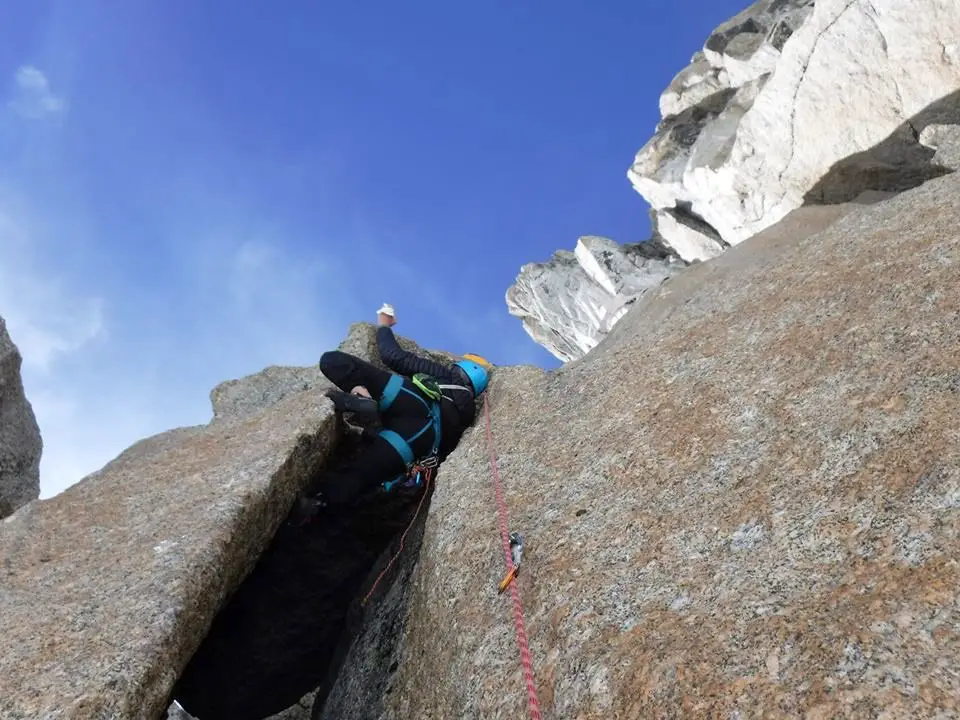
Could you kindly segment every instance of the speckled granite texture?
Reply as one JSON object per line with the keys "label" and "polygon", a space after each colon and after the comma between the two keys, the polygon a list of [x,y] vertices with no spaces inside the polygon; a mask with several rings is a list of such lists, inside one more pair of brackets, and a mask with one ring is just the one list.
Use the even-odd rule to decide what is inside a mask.
{"label": "speckled granite texture", "polygon": [[[512,528],[526,535],[525,564],[520,578],[539,692],[546,718],[956,718],[960,707],[960,178],[949,175],[876,205],[854,208],[822,232],[810,235],[800,214],[785,235],[779,225],[682,274],[642,300],[595,351],[549,376],[533,368],[498,369],[489,394]],[[525,718],[526,700],[508,598],[495,593],[503,569],[483,426],[480,421],[445,465],[434,496],[395,672],[377,718],[460,719]]]}
{"label": "speckled granite texture", "polygon": [[8,334],[4,318],[0,316],[0,518],[4,518],[39,496],[39,467],[43,446],[41,435],[31,404],[25,395],[21,375],[22,358],[18,349]]}
{"label": "speckled granite texture", "polygon": [[334,446],[337,432],[332,406],[319,389],[288,396],[266,409],[206,427],[181,428],[138,442],[101,470],[52,499],[38,501],[0,524],[0,716],[5,720],[75,718],[158,718],[164,714],[174,682],[227,596],[251,568],[298,493]]}

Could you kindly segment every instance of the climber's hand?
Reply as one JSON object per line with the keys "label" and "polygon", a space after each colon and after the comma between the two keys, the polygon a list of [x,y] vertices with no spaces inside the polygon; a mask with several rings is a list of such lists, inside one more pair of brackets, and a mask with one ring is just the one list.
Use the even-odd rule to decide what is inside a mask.
{"label": "climber's hand", "polygon": [[337,388],[330,388],[324,393],[327,398],[331,399],[337,411],[342,412],[348,409],[349,394],[348,394]]}

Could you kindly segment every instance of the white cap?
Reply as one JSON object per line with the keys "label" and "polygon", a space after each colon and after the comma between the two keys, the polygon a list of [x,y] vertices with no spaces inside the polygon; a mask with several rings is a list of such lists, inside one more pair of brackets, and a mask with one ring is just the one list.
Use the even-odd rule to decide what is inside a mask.
{"label": "white cap", "polygon": [[378,314],[385,314],[391,317],[395,317],[395,312],[393,306],[385,302],[377,311]]}

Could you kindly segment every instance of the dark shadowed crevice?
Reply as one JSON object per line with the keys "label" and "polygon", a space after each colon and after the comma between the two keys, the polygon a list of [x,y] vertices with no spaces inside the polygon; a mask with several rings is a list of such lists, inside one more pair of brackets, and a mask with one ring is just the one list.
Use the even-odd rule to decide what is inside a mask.
{"label": "dark shadowed crevice", "polygon": [[718,53],[723,53],[732,40],[736,37],[742,35],[750,35],[757,36],[757,45],[763,38],[764,28],[760,26],[756,19],[752,17],[748,17],[743,21],[712,34],[707,40],[704,46],[705,48]]}
{"label": "dark shadowed crevice", "polygon": [[[392,683],[400,662],[400,643],[410,597],[410,582],[418,561],[427,515],[422,511],[406,537],[403,552],[370,599],[365,609],[361,609],[358,599],[351,608],[348,624],[343,633],[332,665],[343,670],[339,674],[329,673],[324,684],[319,687],[311,716],[313,720],[361,720],[378,717],[383,708],[383,703],[392,690]],[[391,560],[397,548],[395,542],[382,555],[370,573],[364,592]]]}
{"label": "dark shadowed crevice", "polygon": [[656,131],[658,135],[668,136],[677,147],[688,148],[693,146],[706,124],[721,114],[727,107],[732,98],[736,95],[737,88],[725,88],[714,93],[692,106],[677,114],[664,117],[658,124]]}
{"label": "dark shadowed crevice", "polygon": [[960,90],[942,98],[907,120],[885,139],[873,147],[845,158],[833,165],[820,181],[805,194],[803,204],[837,204],[851,201],[865,191],[899,192],[913,188],[953,171],[932,162],[935,150],[919,144],[919,133],[930,124],[960,124]]}
{"label": "dark shadowed crevice", "polygon": [[[304,526],[290,518],[280,527],[266,551],[214,620],[207,635],[185,669],[173,690],[173,696],[188,713],[201,720],[260,720],[287,709],[319,686],[318,705],[335,682],[346,651],[379,597],[388,592],[403,563],[386,575],[367,608],[361,614],[358,599],[369,590],[373,577],[394,553],[399,536],[411,521],[423,491],[419,489],[399,489],[390,493],[376,492],[364,498],[353,512],[340,514],[327,510]],[[328,467],[364,450],[365,443],[355,433],[344,433]],[[403,562],[415,564],[422,528],[406,537]],[[311,478],[310,490],[320,487],[324,471]],[[420,511],[425,518],[429,496]]]}
{"label": "dark shadowed crevice", "polygon": [[699,233],[707,237],[712,239],[722,247],[729,247],[729,243],[724,240],[716,229],[701,216],[693,210],[692,205],[689,201],[677,201],[674,207],[660,211],[672,216],[676,222],[690,228]]}

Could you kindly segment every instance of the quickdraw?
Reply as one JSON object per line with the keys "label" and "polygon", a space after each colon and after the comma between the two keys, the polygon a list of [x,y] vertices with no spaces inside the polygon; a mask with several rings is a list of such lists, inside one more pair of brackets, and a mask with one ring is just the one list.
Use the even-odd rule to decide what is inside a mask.
{"label": "quickdraw", "polygon": [[498,587],[498,594],[502,594],[519,574],[523,550],[523,537],[517,532],[511,532],[509,537],[512,565]]}

